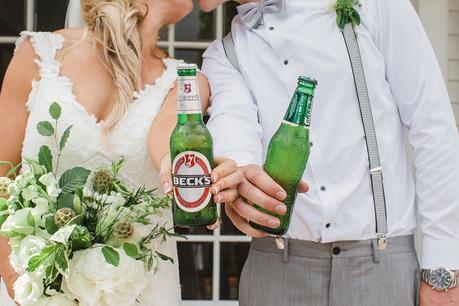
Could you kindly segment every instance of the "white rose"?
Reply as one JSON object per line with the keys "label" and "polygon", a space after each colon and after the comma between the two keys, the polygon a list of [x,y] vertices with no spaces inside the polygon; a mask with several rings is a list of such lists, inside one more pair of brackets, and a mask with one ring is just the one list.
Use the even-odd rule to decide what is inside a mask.
{"label": "white rose", "polygon": [[39,181],[44,185],[46,186],[46,190],[49,196],[57,198],[62,190],[58,187],[58,183],[56,178],[53,173],[49,173],[40,177]]}
{"label": "white rose", "polygon": [[35,221],[34,217],[32,213],[32,208],[25,208],[15,212],[14,215],[11,215],[6,219],[1,228],[1,232],[5,234],[9,237],[13,237],[19,234],[30,235],[35,232]]}
{"label": "white rose", "polygon": [[16,245],[14,247],[10,256],[10,262],[13,267],[17,273],[21,274],[25,273],[27,268],[29,259],[33,256],[39,254],[42,249],[46,246],[46,241],[40,237],[34,236],[28,236],[22,240]]}
{"label": "white rose", "polygon": [[15,301],[22,305],[37,305],[40,299],[44,292],[44,286],[42,278],[37,278],[28,274],[22,274],[17,280],[14,284],[13,288],[15,293]]}
{"label": "white rose", "polygon": [[137,261],[127,256],[123,250],[118,250],[120,257],[120,262],[118,268],[107,263],[103,255],[100,247],[75,252],[69,266],[69,276],[64,281],[63,289],[68,291],[69,295],[76,297],[82,306],[130,306],[136,304],[136,300],[147,285],[149,273],[145,270],[143,261]]}
{"label": "white rose", "polygon": [[37,306],[78,306],[78,304],[73,300],[72,300],[65,295],[63,294],[59,294],[49,297],[42,297],[39,301]]}

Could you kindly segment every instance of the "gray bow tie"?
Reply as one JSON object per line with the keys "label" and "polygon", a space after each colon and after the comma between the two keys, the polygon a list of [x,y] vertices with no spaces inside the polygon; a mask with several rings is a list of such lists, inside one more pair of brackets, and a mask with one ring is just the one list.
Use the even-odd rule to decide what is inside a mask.
{"label": "gray bow tie", "polygon": [[237,7],[238,12],[242,22],[250,29],[256,29],[259,25],[263,24],[263,13],[269,13],[280,12],[285,10],[285,0],[261,0],[244,4]]}

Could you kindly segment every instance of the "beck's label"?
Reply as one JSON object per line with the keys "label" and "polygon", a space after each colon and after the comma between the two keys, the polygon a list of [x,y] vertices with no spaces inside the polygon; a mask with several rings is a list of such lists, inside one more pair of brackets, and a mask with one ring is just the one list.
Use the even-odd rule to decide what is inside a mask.
{"label": "beck's label", "polygon": [[192,114],[201,113],[201,106],[198,80],[196,76],[180,76],[178,82],[178,114]]}
{"label": "beck's label", "polygon": [[180,153],[176,156],[173,162],[173,179],[174,195],[175,201],[179,208],[187,212],[197,212],[205,208],[210,202],[212,194],[211,193],[211,173],[212,169],[208,160],[204,155],[198,152],[190,151]]}

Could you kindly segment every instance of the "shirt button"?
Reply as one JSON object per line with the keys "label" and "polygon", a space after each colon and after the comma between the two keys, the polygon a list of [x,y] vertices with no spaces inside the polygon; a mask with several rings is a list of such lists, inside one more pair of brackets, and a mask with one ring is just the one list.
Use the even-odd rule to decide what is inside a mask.
{"label": "shirt button", "polygon": [[331,224],[329,223],[327,223],[325,227],[327,228],[327,229],[331,227]]}
{"label": "shirt button", "polygon": [[325,186],[321,186],[320,189],[322,191],[326,191],[326,187]]}
{"label": "shirt button", "polygon": [[341,253],[341,249],[338,247],[334,247],[332,250],[333,255],[339,255]]}
{"label": "shirt button", "polygon": [[289,63],[289,61],[288,60],[284,60],[283,64],[284,62],[284,65],[288,65]]}
{"label": "shirt button", "polygon": [[269,26],[269,30],[273,31],[275,29],[272,25],[270,28]]}

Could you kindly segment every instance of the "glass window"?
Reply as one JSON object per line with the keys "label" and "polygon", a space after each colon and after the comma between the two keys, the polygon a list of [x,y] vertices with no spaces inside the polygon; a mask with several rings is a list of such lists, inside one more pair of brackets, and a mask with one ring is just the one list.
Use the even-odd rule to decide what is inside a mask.
{"label": "glass window", "polygon": [[8,65],[11,60],[13,53],[14,49],[14,45],[8,44],[0,44],[0,84],[3,84],[4,75],[6,71]]}
{"label": "glass window", "polygon": [[53,32],[64,27],[65,21],[66,13],[69,0],[35,0],[35,13],[36,18],[35,27],[37,31],[49,31]]}
{"label": "glass window", "polygon": [[0,36],[17,36],[21,31],[25,29],[25,0],[18,0],[8,1],[4,0],[0,2]]}

